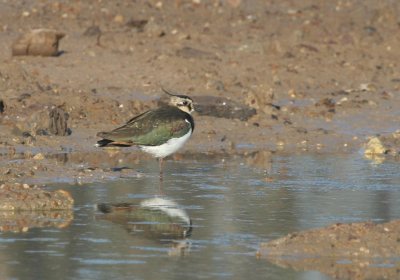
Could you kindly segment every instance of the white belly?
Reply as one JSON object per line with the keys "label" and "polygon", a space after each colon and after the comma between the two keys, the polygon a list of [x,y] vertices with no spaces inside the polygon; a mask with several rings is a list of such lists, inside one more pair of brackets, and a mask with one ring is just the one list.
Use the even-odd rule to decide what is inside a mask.
{"label": "white belly", "polygon": [[179,138],[173,138],[169,140],[165,143],[159,146],[139,146],[143,151],[148,153],[158,158],[163,158],[167,156],[172,154],[182,147],[189,138],[190,138],[191,134],[191,130],[189,130],[189,132],[183,136]]}

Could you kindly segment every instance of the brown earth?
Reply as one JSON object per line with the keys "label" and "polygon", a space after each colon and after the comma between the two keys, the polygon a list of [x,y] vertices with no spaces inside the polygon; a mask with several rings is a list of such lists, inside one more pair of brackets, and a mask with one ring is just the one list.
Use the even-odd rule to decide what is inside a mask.
{"label": "brown earth", "polygon": [[[196,131],[183,151],[240,153],[244,150],[327,152],[339,153],[356,151],[363,147],[367,137],[377,134],[391,135],[398,127],[400,116],[396,106],[399,102],[400,72],[398,65],[400,41],[398,13],[400,4],[382,1],[254,1],[78,1],[5,1],[0,2],[1,45],[0,50],[0,150],[3,155],[24,154],[29,158],[40,152],[44,155],[72,151],[93,152],[96,132],[113,128],[146,109],[156,107],[163,87],[197,97],[199,108],[207,108],[207,96],[227,99],[257,111],[249,119],[227,114],[228,118],[220,118],[224,105],[218,111],[213,108],[204,114],[195,114]],[[27,56],[11,56],[11,47],[16,40],[34,28],[50,29],[66,35],[59,43],[59,55],[55,57]],[[66,137],[54,137],[49,115],[54,114],[54,110],[60,110],[69,127],[64,129]],[[29,177],[30,172],[21,169],[19,178]],[[10,166],[5,164],[4,181]]]}
{"label": "brown earth", "polygon": [[[245,155],[250,164],[266,167],[271,152],[289,152],[351,153],[362,149],[370,137],[380,134],[383,144],[391,147],[378,149],[391,156],[398,156],[398,135],[400,90],[400,18],[400,2],[365,0],[341,1],[241,0],[109,1],[94,0],[48,1],[2,0],[0,7],[0,182],[52,182],[61,174],[77,183],[131,176],[142,176],[134,170],[114,170],[113,163],[128,158],[126,154],[117,150],[100,151],[93,146],[96,141],[96,132],[111,129],[143,111],[157,106],[162,87],[192,96],[201,110],[195,115],[196,129],[190,141],[175,159],[190,155]],[[50,29],[65,35],[59,42],[57,56],[12,56],[11,46],[21,35],[37,28]],[[257,113],[245,117],[227,113],[220,115],[229,106],[241,106]],[[128,156],[132,162],[146,156],[139,153]],[[230,102],[215,103],[213,98],[227,98]],[[207,104],[215,106],[209,111]]]}
{"label": "brown earth", "polygon": [[400,265],[397,258],[400,254],[400,220],[395,220],[390,222],[382,224],[376,224],[369,222],[364,223],[338,224],[333,225],[323,228],[294,233],[288,235],[261,245],[258,255],[267,259],[273,263],[283,267],[289,267],[299,270],[319,270],[331,276],[335,279],[400,279]]}

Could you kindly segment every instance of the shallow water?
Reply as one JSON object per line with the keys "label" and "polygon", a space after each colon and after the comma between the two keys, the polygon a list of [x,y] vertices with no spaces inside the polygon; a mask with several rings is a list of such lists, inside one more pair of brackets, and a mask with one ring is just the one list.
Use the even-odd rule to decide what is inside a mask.
{"label": "shallow water", "polygon": [[[377,165],[357,155],[317,155],[265,156],[255,155],[250,157],[202,159],[168,160],[165,165],[164,196],[158,195],[157,161],[152,160],[130,167],[139,169],[145,176],[80,186],[62,185],[51,185],[50,189],[62,188],[71,192],[75,200],[74,219],[62,228],[52,227],[32,228],[24,233],[0,232],[0,275],[2,279],[246,279],[331,279],[321,273],[314,271],[300,272],[275,266],[255,256],[260,243],[282,236],[294,231],[323,226],[338,222],[352,222],[368,220],[380,222],[400,218],[400,170],[398,162],[386,161]],[[153,200],[156,196],[171,204],[168,211],[146,212],[141,216],[124,214],[107,219],[94,208],[95,204],[105,202],[129,202],[135,205]],[[162,227],[165,223],[165,212],[180,219],[180,224],[173,227]],[[187,216],[192,220],[192,228],[188,222]]]}

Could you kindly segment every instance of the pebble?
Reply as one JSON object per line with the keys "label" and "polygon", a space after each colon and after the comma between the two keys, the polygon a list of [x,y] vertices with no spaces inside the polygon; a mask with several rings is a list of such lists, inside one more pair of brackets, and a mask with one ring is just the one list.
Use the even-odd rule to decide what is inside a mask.
{"label": "pebble", "polygon": [[33,158],[33,159],[38,160],[43,160],[45,158],[43,154],[41,153],[36,154]]}

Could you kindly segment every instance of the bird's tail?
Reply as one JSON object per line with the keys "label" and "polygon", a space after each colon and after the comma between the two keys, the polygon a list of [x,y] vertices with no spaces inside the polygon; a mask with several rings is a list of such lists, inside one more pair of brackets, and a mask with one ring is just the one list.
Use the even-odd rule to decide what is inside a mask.
{"label": "bird's tail", "polygon": [[106,146],[114,141],[106,139],[103,139],[98,141],[97,142],[95,145],[97,147],[102,147]]}
{"label": "bird's tail", "polygon": [[97,210],[101,212],[106,214],[108,213],[112,213],[120,211],[125,212],[123,213],[128,212],[135,209],[136,207],[129,203],[126,203],[123,202],[119,203],[112,204],[106,203],[101,203],[97,204]]}
{"label": "bird's tail", "polygon": [[99,203],[101,204],[97,204],[97,210],[98,210],[103,213],[108,213],[112,212],[112,206],[109,204],[103,203]]}

